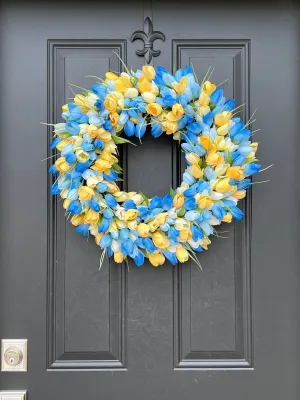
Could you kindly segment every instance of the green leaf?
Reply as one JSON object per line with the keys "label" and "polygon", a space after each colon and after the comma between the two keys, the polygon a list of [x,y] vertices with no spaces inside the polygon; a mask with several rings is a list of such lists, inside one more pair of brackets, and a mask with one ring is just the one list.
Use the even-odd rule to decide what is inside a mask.
{"label": "green leaf", "polygon": [[176,193],[175,192],[171,186],[170,187],[170,193],[172,197],[174,197]]}
{"label": "green leaf", "polygon": [[125,180],[119,177],[116,179],[114,180],[117,181],[122,182]]}
{"label": "green leaf", "polygon": [[183,217],[185,213],[185,209],[184,206],[182,206],[177,215],[180,217]]}
{"label": "green leaf", "polygon": [[124,170],[117,164],[114,164],[112,167],[113,170],[118,173],[120,173]]}
{"label": "green leaf", "polygon": [[147,206],[148,204],[149,206],[149,198],[142,192],[140,192],[140,194],[144,200]]}
{"label": "green leaf", "polygon": [[128,143],[133,145],[136,146],[136,145],[127,139],[124,138],[119,136],[112,136],[112,138],[115,144],[121,144]]}
{"label": "green leaf", "polygon": [[231,166],[232,162],[232,155],[230,151],[227,152],[228,158],[228,162]]}
{"label": "green leaf", "polygon": [[213,111],[216,106],[216,104],[214,103],[210,103],[209,106],[211,111]]}

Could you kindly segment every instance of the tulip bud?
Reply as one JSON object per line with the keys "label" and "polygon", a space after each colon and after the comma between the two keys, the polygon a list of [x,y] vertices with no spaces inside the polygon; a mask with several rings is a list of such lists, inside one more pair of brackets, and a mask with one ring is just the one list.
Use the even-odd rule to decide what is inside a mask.
{"label": "tulip bud", "polygon": [[182,246],[176,248],[176,256],[179,261],[180,262],[182,263],[187,261],[189,259],[189,255],[186,249]]}
{"label": "tulip bud", "polygon": [[154,67],[150,65],[146,65],[142,67],[142,72],[144,76],[144,77],[150,81],[152,81],[155,77],[156,73]]}
{"label": "tulip bud", "polygon": [[159,253],[149,253],[148,255],[150,263],[155,267],[159,266],[164,264],[165,258],[163,254]]}
{"label": "tulip bud", "polygon": [[149,92],[144,92],[143,94],[142,92],[142,97],[146,103],[150,104],[151,103],[155,103],[156,99],[156,97],[153,93]]}
{"label": "tulip bud", "polygon": [[127,88],[124,93],[124,96],[128,98],[132,99],[138,96],[138,90],[135,88]]}

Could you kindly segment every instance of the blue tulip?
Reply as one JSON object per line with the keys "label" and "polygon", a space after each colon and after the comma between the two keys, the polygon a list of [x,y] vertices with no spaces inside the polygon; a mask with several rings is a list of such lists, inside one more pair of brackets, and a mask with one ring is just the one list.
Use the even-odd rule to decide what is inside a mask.
{"label": "blue tulip", "polygon": [[244,128],[245,124],[245,123],[240,121],[238,122],[234,125],[234,126],[229,129],[229,133],[232,139],[233,138],[234,138],[237,133]]}
{"label": "blue tulip", "polygon": [[121,239],[123,239],[125,241],[129,239],[130,232],[128,228],[122,228],[120,231],[120,235]]}
{"label": "blue tulip", "polygon": [[107,229],[108,231],[110,225],[110,221],[107,219],[105,218],[104,217],[98,227],[98,233],[103,233],[107,232]]}
{"label": "blue tulip", "polygon": [[66,162],[70,165],[74,164],[76,161],[76,155],[73,153],[68,153],[65,158]]}
{"label": "blue tulip", "polygon": [[223,90],[219,88],[217,88],[210,96],[210,101],[211,103],[216,104],[222,99],[223,95]]}
{"label": "blue tulip", "polygon": [[90,165],[90,162],[86,162],[84,163],[77,163],[75,167],[75,171],[83,173]]}
{"label": "blue tulip", "polygon": [[194,185],[184,191],[183,194],[186,198],[190,198],[195,196],[197,192],[197,185]]}
{"label": "blue tulip", "polygon": [[157,123],[152,124],[151,133],[154,138],[160,137],[163,132],[162,128],[162,124],[159,122],[155,122]]}
{"label": "blue tulip", "polygon": [[153,253],[156,249],[157,250],[156,246],[154,245],[152,240],[148,237],[147,238],[143,238],[143,244],[146,249],[149,253]]}
{"label": "blue tulip", "polygon": [[219,220],[223,220],[223,219],[227,213],[226,211],[220,204],[216,203],[215,203],[212,208],[212,212],[215,217]]}
{"label": "blue tulip", "polygon": [[195,242],[199,239],[205,238],[204,237],[204,235],[202,231],[197,226],[193,225],[190,228],[190,230],[192,234],[192,238]]}
{"label": "blue tulip", "polygon": [[72,103],[72,107],[70,107],[71,105],[69,104],[70,118],[73,118],[71,119],[75,120],[79,119],[82,115],[82,111],[80,107],[76,106],[74,107]]}
{"label": "blue tulip", "polygon": [[203,118],[203,122],[204,124],[209,126],[210,128],[212,124],[214,119],[214,114],[211,112],[210,112],[204,116],[203,116],[202,120]]}
{"label": "blue tulip", "polygon": [[125,241],[121,241],[121,251],[125,257],[126,256],[132,254],[134,247],[134,245],[131,239],[129,239]]}
{"label": "blue tulip", "polygon": [[178,261],[177,258],[175,254],[169,251],[163,251],[164,256],[168,259],[169,262],[173,265],[177,264]]}
{"label": "blue tulip", "polygon": [[206,222],[202,222],[198,225],[200,225],[200,227],[205,234],[207,236],[209,236],[212,232],[213,234],[213,229],[211,225]]}
{"label": "blue tulip", "polygon": [[89,233],[89,224],[81,224],[76,227],[76,232],[83,235],[83,236],[88,237]]}
{"label": "blue tulip", "polygon": [[106,192],[108,188],[108,185],[104,183],[98,183],[96,187],[99,192],[102,193]]}
{"label": "blue tulip", "polygon": [[113,251],[110,246],[109,248],[108,246],[107,251],[107,256],[110,257],[113,255]]}
{"label": "blue tulip", "polygon": [[65,125],[65,127],[66,131],[72,135],[78,135],[80,131],[80,127],[78,123],[70,120],[68,120]]}
{"label": "blue tulip", "polygon": [[144,206],[138,206],[137,209],[139,212],[139,214],[140,218],[145,219],[147,217],[148,213],[149,212],[148,207]]}
{"label": "blue tulip", "polygon": [[129,199],[130,200],[126,200],[123,205],[123,206],[125,209],[126,210],[133,209],[137,209],[137,207],[133,200]]}
{"label": "blue tulip", "polygon": [[185,218],[189,221],[195,221],[199,219],[200,215],[200,213],[196,211],[192,210],[189,211],[185,213]]}
{"label": "blue tulip", "polygon": [[197,208],[197,204],[195,198],[193,197],[186,199],[184,203],[184,206],[185,210],[193,210]]}
{"label": "blue tulip", "polygon": [[195,146],[194,146],[189,143],[182,143],[181,145],[182,149],[186,152],[194,152]]}
{"label": "blue tulip", "polygon": [[95,147],[93,144],[85,142],[84,141],[81,145],[81,147],[84,151],[89,152],[89,151],[93,151]]}
{"label": "blue tulip", "polygon": [[104,208],[103,215],[103,216],[109,220],[112,220],[114,216],[114,212],[111,209],[107,208],[105,210]]}
{"label": "blue tulip", "polygon": [[203,130],[203,126],[200,121],[195,121],[197,122],[194,122],[188,125],[188,130],[197,135]]}
{"label": "blue tulip", "polygon": [[232,166],[240,166],[244,165],[246,158],[246,157],[238,152],[234,152],[233,154],[232,152]]}
{"label": "blue tulip", "polygon": [[171,227],[168,234],[168,237],[172,239],[176,239],[180,234],[178,230],[174,227]]}
{"label": "blue tulip", "polygon": [[162,208],[167,211],[171,209],[173,204],[173,199],[171,195],[172,194],[168,194],[163,198],[162,203]]}
{"label": "blue tulip", "polygon": [[242,219],[244,214],[242,213],[244,212],[237,207],[235,206],[233,207],[229,210],[229,211],[234,219],[236,220],[240,220]]}
{"label": "blue tulip", "polygon": [[52,185],[51,189],[51,193],[52,195],[56,195],[61,193],[61,189],[59,188],[57,183],[56,183]]}
{"label": "blue tulip", "polygon": [[97,138],[96,138],[94,142],[95,147],[101,150],[104,148],[104,142],[101,140]]}
{"label": "blue tulip", "polygon": [[149,209],[152,210],[155,208],[157,208],[161,206],[162,204],[162,198],[158,196],[156,196],[152,198],[149,204]]}
{"label": "blue tulip", "polygon": [[130,120],[128,120],[125,125],[124,127],[124,131],[127,136],[130,137],[134,135],[135,133],[135,127],[134,123]]}
{"label": "blue tulip", "polygon": [[54,163],[49,169],[48,172],[53,175],[55,175],[60,172],[56,169],[56,167]]}
{"label": "blue tulip", "polygon": [[251,131],[248,129],[242,129],[234,136],[233,141],[237,143],[248,141],[251,135]]}
{"label": "blue tulip", "polygon": [[166,97],[165,95],[163,99],[166,107],[172,107],[176,102],[176,98],[175,98],[171,95],[167,95]]}
{"label": "blue tulip", "polygon": [[100,126],[104,123],[104,119],[97,116],[92,116],[90,117],[89,118],[89,124],[94,124],[92,125]]}
{"label": "blue tulip", "polygon": [[235,100],[231,99],[232,100],[227,100],[224,105],[223,108],[224,111],[232,111],[235,107]]}
{"label": "blue tulip", "polygon": [[135,136],[139,138],[142,138],[144,135],[146,131],[146,126],[144,122],[137,124],[135,130]]}
{"label": "blue tulip", "polygon": [[105,178],[108,181],[115,181],[118,177],[118,173],[112,169],[111,169],[109,174],[107,174],[103,173],[104,180]]}
{"label": "blue tulip", "polygon": [[78,190],[76,189],[72,189],[70,190],[69,190],[67,194],[67,198],[72,201],[77,200],[78,198]]}
{"label": "blue tulip", "polygon": [[237,189],[240,190],[248,189],[251,185],[252,183],[250,179],[245,179],[241,181],[240,180],[237,186]]}
{"label": "blue tulip", "polygon": [[183,175],[183,181],[189,184],[189,185],[193,185],[191,184],[195,183],[195,179],[189,172],[185,171]]}
{"label": "blue tulip", "polygon": [[113,208],[117,206],[118,204],[116,200],[112,195],[108,193],[108,194],[105,195],[105,200],[108,206]]}
{"label": "blue tulip", "polygon": [[139,250],[137,255],[134,257],[134,261],[137,266],[140,267],[144,264],[144,257],[143,253]]}
{"label": "blue tulip", "polygon": [[112,241],[112,238],[110,234],[106,234],[101,238],[100,243],[100,244],[102,248],[106,248],[110,246]]}
{"label": "blue tulip", "polygon": [[259,172],[261,167],[261,165],[257,163],[251,162],[250,163],[246,165],[244,171],[246,176],[247,175],[253,175]]}
{"label": "blue tulip", "polygon": [[73,214],[78,214],[82,212],[82,206],[80,202],[78,201],[72,201],[69,205],[68,209],[66,210],[69,212]]}
{"label": "blue tulip", "polygon": [[204,169],[204,173],[206,177],[209,181],[215,179],[216,179],[217,175],[213,168],[209,166]]}
{"label": "blue tulip", "polygon": [[57,144],[62,141],[62,139],[58,137],[54,138],[50,144],[50,148],[53,149],[55,149]]}
{"label": "blue tulip", "polygon": [[88,201],[89,206],[93,211],[98,212],[100,211],[100,206],[98,202],[96,200],[92,199],[90,201],[89,199],[89,203]]}
{"label": "blue tulip", "polygon": [[123,125],[128,121],[129,117],[128,113],[126,111],[122,111],[119,118],[119,123]]}

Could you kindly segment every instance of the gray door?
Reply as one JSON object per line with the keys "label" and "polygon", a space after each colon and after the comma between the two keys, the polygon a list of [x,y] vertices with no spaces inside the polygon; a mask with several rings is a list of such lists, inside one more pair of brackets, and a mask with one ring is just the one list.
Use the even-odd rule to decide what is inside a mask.
{"label": "gray door", "polygon": [[[197,2],[116,2],[84,1],[14,2],[6,0],[1,5],[1,101],[1,209],[0,338],[28,338],[28,373],[0,372],[0,390],[27,389],[30,400],[158,399],[265,400],[300,399],[300,328],[298,195],[299,95],[299,17],[296,3],[285,2],[272,4]],[[275,163],[274,167],[258,175],[255,181],[272,180],[254,186],[243,206],[246,214],[244,221],[226,226],[228,239],[214,240],[208,251],[199,255],[204,272],[192,263],[176,267],[167,264],[157,270],[147,263],[143,268],[120,266],[107,260],[98,272],[99,248],[78,235],[70,224],[65,221],[62,204],[50,197],[46,162],[41,162],[47,155],[47,127],[40,121],[59,121],[61,107],[71,95],[68,82],[85,88],[94,82],[85,75],[103,76],[108,69],[118,71],[121,67],[115,52],[135,69],[146,61],[135,52],[144,48],[144,42],[130,40],[134,31],[149,28],[142,23],[147,16],[153,20],[153,29],[165,34],[165,41],[154,40],[153,49],[162,51],[152,62],[170,69],[192,63],[200,80],[210,65],[216,66],[213,78],[216,83],[229,79],[224,85],[226,96],[234,96],[239,104],[246,103],[243,116],[246,120],[257,108],[256,140],[260,142],[259,156],[264,166]],[[177,146],[166,136],[154,140],[147,134],[142,144],[122,151],[125,185],[128,190],[144,191],[149,197],[165,194],[171,184],[175,187],[181,179],[182,166]]]}

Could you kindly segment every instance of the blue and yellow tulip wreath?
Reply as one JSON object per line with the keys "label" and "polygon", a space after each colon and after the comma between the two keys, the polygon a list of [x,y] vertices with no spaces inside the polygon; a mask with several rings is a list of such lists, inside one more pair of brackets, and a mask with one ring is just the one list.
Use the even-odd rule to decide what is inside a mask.
{"label": "blue and yellow tulip wreath", "polygon": [[[57,178],[51,189],[52,194],[61,196],[66,214],[79,233],[85,236],[93,235],[97,244],[102,250],[100,266],[106,254],[113,257],[117,264],[132,258],[137,266],[142,266],[146,257],[155,268],[165,263],[166,259],[172,264],[186,262],[190,257],[199,265],[196,254],[207,249],[215,226],[243,218],[243,213],[237,206],[238,201],[245,197],[247,188],[251,186],[251,175],[256,174],[261,168],[255,156],[258,144],[250,141],[252,132],[249,128],[251,120],[246,124],[237,116],[238,112],[234,100],[226,100],[222,89],[210,82],[208,74],[200,85],[190,66],[180,69],[173,75],[164,68],[147,66],[135,72],[127,70],[119,75],[107,71],[105,80],[100,79],[88,90],[75,96],[73,102],[64,105],[62,116],[66,122],[54,124],[54,137],[50,149],[57,149],[60,155],[48,171]],[[117,183],[122,170],[117,155],[117,145],[130,142],[128,138],[135,136],[141,139],[146,132],[147,126],[151,127],[151,135],[156,138],[163,134],[172,135],[173,139],[178,141],[185,156],[187,166],[180,186],[162,197],[156,196],[149,200],[143,193],[121,191]]]}

